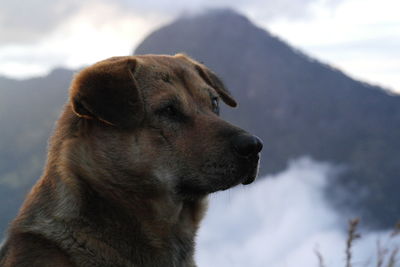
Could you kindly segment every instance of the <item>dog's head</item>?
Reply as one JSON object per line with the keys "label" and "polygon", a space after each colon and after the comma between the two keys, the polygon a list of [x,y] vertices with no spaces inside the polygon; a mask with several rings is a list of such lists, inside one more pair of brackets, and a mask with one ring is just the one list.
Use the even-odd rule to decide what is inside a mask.
{"label": "dog's head", "polygon": [[219,116],[220,99],[228,105],[234,107],[238,105],[215,74],[203,65],[184,55],[173,56],[136,56],[111,58],[95,64],[79,72],[72,83],[70,94],[70,103],[75,116],[79,116],[85,125],[85,143],[80,150],[85,150],[85,159],[75,160],[81,169],[105,183],[128,187],[139,183],[150,186],[161,185],[172,190],[183,197],[192,197],[201,196],[220,190],[224,190],[241,183],[248,184],[255,180],[258,171],[259,153],[262,148],[262,142],[258,138],[223,120]]}

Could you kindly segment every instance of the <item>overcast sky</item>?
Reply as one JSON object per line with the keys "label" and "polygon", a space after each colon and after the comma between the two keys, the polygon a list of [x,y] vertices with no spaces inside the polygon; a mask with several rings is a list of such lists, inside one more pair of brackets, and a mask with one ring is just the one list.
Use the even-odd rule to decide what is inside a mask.
{"label": "overcast sky", "polygon": [[162,0],[132,1],[128,0],[0,0],[0,74],[21,78],[45,74],[53,68],[59,66],[74,68],[89,64],[110,56],[130,54],[135,46],[151,31],[182,14],[212,7],[231,7],[247,16],[256,24],[268,30],[308,54],[343,70],[352,77],[400,91],[400,17],[397,13],[400,9],[400,1],[396,0],[220,0],[178,0],[174,1]]}

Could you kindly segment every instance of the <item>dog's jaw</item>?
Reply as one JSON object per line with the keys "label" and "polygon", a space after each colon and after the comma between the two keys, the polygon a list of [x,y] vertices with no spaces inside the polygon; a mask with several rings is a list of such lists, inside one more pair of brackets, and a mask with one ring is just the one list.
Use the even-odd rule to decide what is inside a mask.
{"label": "dog's jaw", "polygon": [[250,168],[248,173],[245,177],[245,180],[241,183],[244,185],[248,185],[254,182],[258,175],[259,171],[260,162],[260,158],[258,154],[257,157],[254,161],[256,163],[252,163],[256,166]]}

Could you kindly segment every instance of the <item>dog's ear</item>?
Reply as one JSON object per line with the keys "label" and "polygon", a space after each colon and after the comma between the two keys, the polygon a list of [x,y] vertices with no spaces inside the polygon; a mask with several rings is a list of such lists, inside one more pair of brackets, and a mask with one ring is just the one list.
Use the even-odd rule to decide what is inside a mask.
{"label": "dog's ear", "polygon": [[120,57],[122,58],[112,58],[95,64],[81,71],[73,80],[70,91],[70,99],[73,110],[78,116],[89,119],[97,119],[111,125],[122,127],[131,127],[138,124],[143,119],[143,104],[140,96],[140,92],[134,77],[134,73],[138,66],[137,60],[133,58]]}
{"label": "dog's ear", "polygon": [[217,75],[213,73],[213,72],[203,65],[197,64],[195,64],[196,69],[201,77],[206,81],[206,83],[215,89],[223,101],[228,105],[232,107],[236,107],[237,106],[237,102],[236,101],[229,92],[226,88],[222,81],[219,79]]}

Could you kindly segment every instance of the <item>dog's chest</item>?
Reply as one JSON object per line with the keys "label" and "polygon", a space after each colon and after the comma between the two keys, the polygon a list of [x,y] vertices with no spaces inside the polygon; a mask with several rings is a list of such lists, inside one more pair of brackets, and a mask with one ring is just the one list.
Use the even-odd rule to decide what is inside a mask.
{"label": "dog's chest", "polygon": [[174,236],[167,241],[162,247],[156,248],[146,245],[142,241],[136,240],[130,240],[130,242],[121,239],[119,243],[114,242],[110,245],[103,241],[97,240],[89,240],[75,239],[63,240],[63,247],[69,250],[68,253],[77,267],[96,267],[100,266],[105,267],[172,267],[194,267],[193,252],[193,239],[185,236]]}

